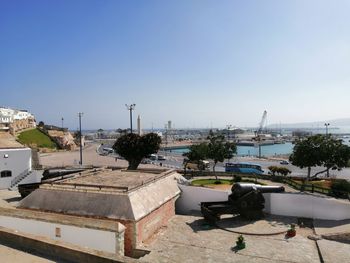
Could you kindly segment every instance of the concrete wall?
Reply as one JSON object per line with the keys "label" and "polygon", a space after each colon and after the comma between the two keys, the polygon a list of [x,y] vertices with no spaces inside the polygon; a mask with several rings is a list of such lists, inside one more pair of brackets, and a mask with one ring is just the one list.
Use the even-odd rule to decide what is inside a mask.
{"label": "concrete wall", "polygon": [[[278,215],[302,217],[329,220],[339,220],[350,219],[350,202],[346,200],[342,200],[303,193],[270,193],[264,194],[265,202],[265,207],[264,211],[267,213]],[[200,211],[200,203],[208,201],[226,201],[231,191],[225,191],[193,186],[178,185],[182,192],[176,203],[176,212],[183,214],[188,214],[194,211]]]}
{"label": "concrete wall", "polygon": [[347,200],[343,200],[326,197],[314,196],[310,194],[302,193],[285,193],[281,194],[275,193],[270,194],[266,194],[270,197],[266,198],[266,203],[271,202],[266,207],[266,209],[269,205],[269,212],[272,214],[288,216],[304,217],[317,219],[334,220],[341,220],[350,219],[350,202]]}
{"label": "concrete wall", "polygon": [[[37,235],[49,238],[53,240],[59,240],[83,247],[99,250],[111,253],[119,253],[119,246],[116,241],[118,234],[114,232],[74,226],[53,223],[29,219],[20,218],[8,216],[0,216],[0,226],[6,228],[11,229],[30,234]],[[61,237],[57,237],[56,233],[58,227]]]}
{"label": "concrete wall", "polygon": [[228,196],[231,192],[230,190],[226,191],[200,187],[182,185],[178,184],[181,191],[181,195],[176,202],[176,212],[182,214],[188,214],[194,211],[200,211],[200,203],[208,201],[228,201]]}
{"label": "concrete wall", "polygon": [[97,263],[115,263],[119,262],[128,263],[135,263],[139,261],[124,256],[112,253],[97,251],[92,249],[84,248],[64,242],[52,240],[46,238],[28,234],[16,232],[16,231],[0,227],[0,242],[1,244],[25,251],[29,251],[32,253],[36,253],[46,256],[51,259],[58,262],[75,262],[79,263],[83,262],[86,263],[90,262]]}
{"label": "concrete wall", "polygon": [[[29,148],[22,148],[20,149],[0,149],[0,172],[5,170],[9,170],[12,172],[12,176],[8,177],[0,178],[0,189],[6,189],[10,187],[11,181],[12,180],[17,176],[22,173],[26,171],[30,171],[31,169],[31,149]],[[4,158],[7,154],[8,158]]]}

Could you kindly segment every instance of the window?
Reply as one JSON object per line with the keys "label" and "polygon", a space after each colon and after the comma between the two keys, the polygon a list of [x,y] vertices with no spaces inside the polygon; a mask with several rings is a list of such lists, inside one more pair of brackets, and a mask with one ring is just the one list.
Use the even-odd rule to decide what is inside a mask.
{"label": "window", "polygon": [[5,170],[1,172],[1,178],[6,177],[11,177],[12,176],[12,172],[8,170]]}

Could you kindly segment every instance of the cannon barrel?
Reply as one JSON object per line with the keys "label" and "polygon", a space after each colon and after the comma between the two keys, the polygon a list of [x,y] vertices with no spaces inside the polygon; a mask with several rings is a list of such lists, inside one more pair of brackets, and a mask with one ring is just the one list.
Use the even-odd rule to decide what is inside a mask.
{"label": "cannon barrel", "polygon": [[261,193],[275,193],[284,192],[285,190],[283,186],[263,186],[255,184],[248,183],[238,183],[234,184],[231,190],[235,195],[241,196],[249,192],[254,190],[258,190]]}

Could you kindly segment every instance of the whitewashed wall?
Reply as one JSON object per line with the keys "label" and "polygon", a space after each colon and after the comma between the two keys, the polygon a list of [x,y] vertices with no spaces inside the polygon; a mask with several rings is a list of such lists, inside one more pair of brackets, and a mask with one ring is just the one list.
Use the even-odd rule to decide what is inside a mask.
{"label": "whitewashed wall", "polygon": [[[0,149],[0,172],[4,170],[9,170],[12,172],[12,176],[8,177],[0,178],[0,189],[6,189],[10,187],[11,181],[13,179],[17,176],[25,171],[31,170],[31,149],[29,148],[22,148],[20,149]],[[8,155],[8,158],[5,158],[5,155]]]}
{"label": "whitewashed wall", "polygon": [[[11,229],[30,234],[38,235],[49,238],[54,240],[58,240],[66,242],[80,246],[107,252],[114,253],[118,253],[118,246],[116,238],[116,233],[111,231],[106,231],[67,225],[59,224],[48,222],[5,216],[0,216],[0,226],[2,227]],[[61,237],[56,237],[56,227],[59,227],[61,232]]]}
{"label": "whitewashed wall", "polygon": [[181,191],[181,195],[176,202],[176,212],[182,214],[187,214],[192,212],[190,211],[200,211],[200,203],[208,201],[228,201],[228,196],[232,191],[227,191],[211,189],[207,188],[191,186],[184,185],[178,184]]}
{"label": "whitewashed wall", "polygon": [[[281,194],[275,193],[271,193],[269,199],[270,203],[270,207],[269,211],[271,214],[289,216],[304,217],[317,219],[334,220],[339,220],[350,219],[350,201],[331,198],[325,197],[314,196],[310,194],[302,193],[285,193]],[[266,198],[267,203],[269,198]]]}
{"label": "whitewashed wall", "polygon": [[[326,197],[314,196],[310,194],[300,193],[269,193],[264,194],[265,202],[265,207],[264,211],[271,214],[288,216],[303,217],[330,220],[339,220],[350,219],[350,202],[346,200],[342,200]],[[206,188],[178,184],[182,192],[176,203],[176,212],[182,214],[188,214],[194,211],[200,211],[200,203],[208,201],[226,201],[231,191],[225,191]]]}

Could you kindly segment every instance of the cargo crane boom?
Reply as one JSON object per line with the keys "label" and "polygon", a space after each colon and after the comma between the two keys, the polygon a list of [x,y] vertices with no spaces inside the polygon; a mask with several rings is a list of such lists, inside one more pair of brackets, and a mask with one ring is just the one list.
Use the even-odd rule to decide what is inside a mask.
{"label": "cargo crane boom", "polygon": [[266,109],[263,113],[261,120],[259,124],[258,130],[257,131],[257,135],[261,134],[266,123],[267,117],[267,112]]}

